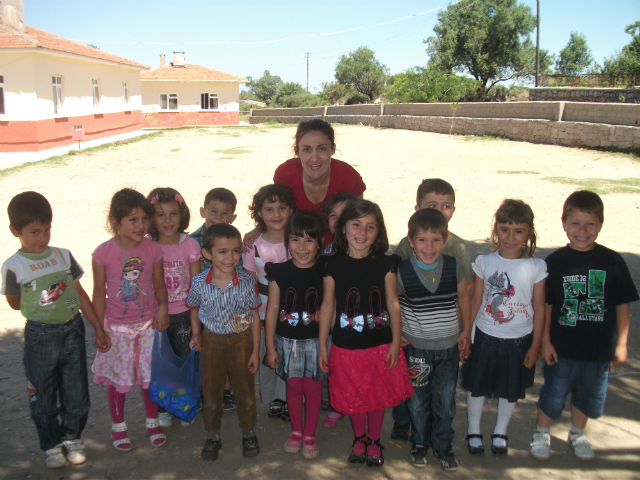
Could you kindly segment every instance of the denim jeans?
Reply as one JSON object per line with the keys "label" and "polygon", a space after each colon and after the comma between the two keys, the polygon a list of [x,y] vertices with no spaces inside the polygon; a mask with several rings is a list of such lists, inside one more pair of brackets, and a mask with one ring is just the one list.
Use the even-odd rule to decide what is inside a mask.
{"label": "denim jeans", "polygon": [[439,451],[451,451],[454,432],[452,425],[456,409],[455,404],[455,396],[458,373],[458,365],[459,353],[457,345],[443,350],[420,350],[409,345],[404,348],[415,392],[413,396],[406,401],[411,419],[413,443],[427,446]]}
{"label": "denim jeans", "polygon": [[29,386],[31,414],[39,435],[41,449],[46,451],[66,440],[79,439],[86,424],[90,405],[86,359],[85,336],[85,328],[81,317],[78,313],[73,319],[64,324],[46,324],[27,320],[24,335],[25,340],[24,361]]}

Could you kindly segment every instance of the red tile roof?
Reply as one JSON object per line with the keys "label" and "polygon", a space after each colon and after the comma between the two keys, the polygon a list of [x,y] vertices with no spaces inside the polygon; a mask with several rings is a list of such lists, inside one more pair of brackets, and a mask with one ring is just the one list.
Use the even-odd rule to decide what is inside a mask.
{"label": "red tile roof", "polygon": [[135,61],[120,57],[90,46],[72,41],[56,35],[27,26],[25,28],[25,33],[2,23],[0,19],[0,50],[7,49],[41,49],[62,52],[125,65],[147,69],[150,67]]}
{"label": "red tile roof", "polygon": [[189,82],[230,82],[245,83],[248,81],[246,78],[221,71],[205,67],[191,62],[185,62],[185,67],[173,67],[171,63],[153,68],[149,71],[145,71],[141,72],[141,81],[166,81]]}

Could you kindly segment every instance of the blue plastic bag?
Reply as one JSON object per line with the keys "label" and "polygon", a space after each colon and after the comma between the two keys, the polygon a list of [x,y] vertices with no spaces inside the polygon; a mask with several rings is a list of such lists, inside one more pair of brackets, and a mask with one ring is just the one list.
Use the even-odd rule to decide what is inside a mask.
{"label": "blue plastic bag", "polygon": [[151,378],[149,388],[149,396],[150,400],[185,422],[192,422],[200,406],[201,390],[201,362],[200,355],[193,348],[185,361],[173,353],[166,331],[162,332],[156,330],[152,354]]}

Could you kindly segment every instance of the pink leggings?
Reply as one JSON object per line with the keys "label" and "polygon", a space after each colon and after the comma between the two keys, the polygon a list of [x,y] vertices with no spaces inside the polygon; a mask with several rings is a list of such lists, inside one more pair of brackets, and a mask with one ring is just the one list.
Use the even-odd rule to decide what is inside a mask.
{"label": "pink leggings", "polygon": [[[368,421],[368,437],[372,440],[379,440],[384,419],[385,409],[375,411],[355,414],[351,414],[350,417],[355,436],[360,437],[367,434],[367,419]],[[359,454],[364,452],[364,446],[358,442],[354,447],[354,453]],[[370,455],[379,456],[379,450],[377,446],[374,445],[369,447]]]}
{"label": "pink leggings", "polygon": [[[124,420],[124,408],[126,393],[118,392],[115,387],[110,385],[108,388],[108,395],[109,405],[112,421],[114,423],[122,423]],[[157,418],[158,406],[152,402],[150,400],[148,395],[149,391],[148,389],[142,389],[142,394],[147,418]]]}
{"label": "pink leggings", "polygon": [[[322,381],[315,381],[309,378],[306,377],[302,378],[289,378],[286,382],[286,398],[293,432],[303,432],[303,436],[315,436],[316,429],[321,408],[321,403]],[[302,412],[303,408],[303,395],[305,408],[304,429],[303,424]]]}

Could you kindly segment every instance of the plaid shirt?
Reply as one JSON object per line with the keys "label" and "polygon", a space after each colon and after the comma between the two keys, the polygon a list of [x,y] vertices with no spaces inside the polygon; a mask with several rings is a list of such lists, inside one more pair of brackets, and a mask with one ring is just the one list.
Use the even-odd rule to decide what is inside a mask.
{"label": "plaid shirt", "polygon": [[[189,235],[197,241],[202,249],[204,234],[206,230],[206,223],[205,223],[195,231]],[[211,261],[207,259],[201,254],[200,262],[201,272],[203,272],[210,268],[212,265]],[[243,263],[242,257],[236,267],[239,272],[243,269]]]}
{"label": "plaid shirt", "polygon": [[254,278],[246,272],[236,270],[233,279],[222,289],[212,281],[212,268],[193,277],[187,299],[185,304],[190,308],[199,308],[198,317],[205,327],[215,334],[229,334],[241,332],[249,328],[254,319],[250,310],[256,310],[260,307],[261,303]]}

